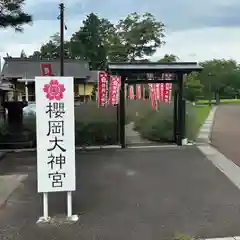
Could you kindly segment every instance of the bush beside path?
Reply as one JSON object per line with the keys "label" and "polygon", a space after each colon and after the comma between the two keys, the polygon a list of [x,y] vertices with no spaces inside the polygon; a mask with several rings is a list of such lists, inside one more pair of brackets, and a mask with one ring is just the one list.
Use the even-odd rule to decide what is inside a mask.
{"label": "bush beside path", "polygon": [[[157,111],[152,109],[151,102],[148,100],[143,100],[141,101],[129,101],[127,107],[127,117],[130,121],[134,123],[135,130],[139,132],[142,138],[157,142],[173,142],[173,103],[169,104],[161,104]],[[212,107],[207,105],[197,106],[199,105],[194,106],[190,103],[187,103],[186,110],[186,137],[190,140],[195,140],[198,134],[200,128],[204,122],[208,115]]]}
{"label": "bush beside path", "polygon": [[[160,105],[158,111],[153,110],[151,104],[150,100],[130,100],[126,102],[126,138],[127,143],[132,141],[133,136],[129,136],[129,126],[133,126],[133,128],[130,135],[139,135],[137,142],[138,141],[145,143],[151,141],[164,143],[173,141],[173,103]],[[101,107],[99,108],[95,102],[89,102],[75,107],[75,138],[76,146],[114,145],[119,144],[119,137],[118,133],[119,129],[118,122],[118,108],[113,106]],[[190,140],[195,140],[196,137],[201,126],[208,115],[211,107],[207,105],[198,105],[194,106],[188,102],[186,112],[186,137]],[[31,112],[24,116],[24,126],[25,132],[28,131],[32,140],[30,141],[31,147],[36,147],[36,118],[34,112]],[[5,122],[0,122],[0,144],[11,143],[18,140],[17,139],[13,139]],[[19,139],[23,139],[27,136],[19,137]],[[27,143],[25,147],[29,147],[29,143]]]}

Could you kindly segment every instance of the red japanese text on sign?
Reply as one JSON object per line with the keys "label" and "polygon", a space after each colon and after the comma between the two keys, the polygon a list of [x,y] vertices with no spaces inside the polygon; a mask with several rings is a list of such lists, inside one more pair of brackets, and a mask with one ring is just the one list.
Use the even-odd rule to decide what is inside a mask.
{"label": "red japanese text on sign", "polygon": [[111,76],[110,79],[109,97],[109,104],[114,105],[115,105],[119,103],[120,91],[121,81],[121,77],[119,76]]}
{"label": "red japanese text on sign", "polygon": [[100,71],[99,70],[98,77],[98,102],[99,106],[105,106],[107,104],[108,96],[108,74],[106,72]]}

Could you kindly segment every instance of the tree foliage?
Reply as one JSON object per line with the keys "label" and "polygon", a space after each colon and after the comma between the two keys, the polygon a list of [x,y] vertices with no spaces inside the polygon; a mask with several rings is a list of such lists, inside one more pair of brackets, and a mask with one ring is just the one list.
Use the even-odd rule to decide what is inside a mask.
{"label": "tree foliage", "polygon": [[186,99],[192,102],[195,102],[199,96],[201,96],[202,91],[203,87],[203,86],[198,78],[198,73],[194,72],[190,74],[185,76],[184,79],[184,95],[185,99]]}
{"label": "tree foliage", "polygon": [[32,17],[28,14],[23,11],[23,7],[25,2],[25,0],[10,0],[12,1],[6,0],[0,0],[0,27],[5,28],[9,27],[13,27],[16,31],[20,31],[20,33],[23,29],[23,25],[32,22]]}
{"label": "tree foliage", "polygon": [[107,36],[108,32],[112,26],[110,22],[105,19],[101,19],[93,13],[87,16],[87,19],[83,21],[83,26],[75,33],[73,35],[70,41],[71,57],[79,59],[84,59],[89,61],[92,69],[98,69],[106,67],[107,53]]}
{"label": "tree foliage", "polygon": [[[87,16],[79,30],[72,34],[70,40],[65,42],[65,50],[66,52],[65,57],[77,59],[83,59],[89,61],[92,69],[102,69],[106,67],[107,62],[112,61],[135,61],[144,58],[151,56],[155,53],[157,48],[164,44],[163,40],[165,27],[163,23],[157,21],[152,14],[146,13],[142,15],[135,13],[129,14],[126,18],[119,20],[117,24],[113,24],[109,20],[98,17],[96,14],[92,13]],[[40,50],[33,53],[31,57],[35,57],[48,58],[56,58],[60,56],[60,43],[56,40],[57,34],[51,37],[50,41],[42,46]]]}
{"label": "tree foliage", "polygon": [[[43,58],[48,59],[60,58],[60,33],[58,32],[51,36],[49,42],[45,43],[47,44],[42,45],[39,51],[34,51],[32,55],[28,57],[38,59]],[[64,50],[65,58],[69,58],[70,57],[69,48],[69,43],[70,42],[66,41],[64,43]]]}
{"label": "tree foliage", "polygon": [[176,55],[172,54],[165,54],[163,58],[161,58],[158,62],[166,63],[173,62],[177,62],[179,59]]}
{"label": "tree foliage", "polygon": [[132,61],[138,58],[142,58],[145,56],[152,56],[161,45],[164,44],[163,38],[165,37],[164,30],[165,32],[165,25],[161,22],[156,21],[155,17],[150,13],[146,13],[142,15],[138,14],[135,12],[130,14],[124,19],[119,21],[119,22],[116,26],[118,37],[119,35],[120,42],[124,48],[127,56],[127,61]]}
{"label": "tree foliage", "polygon": [[212,60],[206,61],[201,63],[201,66],[203,66],[203,70],[199,75],[199,79],[201,83],[204,87],[203,92],[205,98],[209,99],[210,102],[213,97],[214,97],[217,103],[219,103],[221,94],[224,93],[224,89],[225,89],[227,85],[232,84],[233,77],[235,72],[238,68],[236,61],[231,59],[230,60],[220,59],[214,59]]}
{"label": "tree foliage", "polygon": [[[93,70],[104,69],[110,61],[117,61],[121,62],[125,61],[132,62],[149,62],[151,57],[156,51],[160,47],[164,44],[165,30],[165,26],[161,21],[157,21],[151,13],[139,14],[135,12],[128,15],[124,18],[119,20],[116,24],[111,23],[108,19],[102,18],[91,12],[83,22],[81,27],[70,37],[70,39],[64,42],[64,50],[65,58],[81,59],[89,61],[90,65]],[[220,97],[232,97],[239,96],[240,86],[240,69],[235,60],[215,59],[200,63],[203,67],[203,71],[199,73],[193,73],[184,77],[184,95],[187,100],[192,101],[196,101],[196,99],[201,97],[210,100],[214,97],[219,102]],[[34,53],[29,57],[38,59],[45,58],[60,58],[60,38],[59,33],[55,33],[46,44],[42,45],[40,49],[33,52]],[[177,62],[179,59],[175,54],[165,54],[158,62],[168,63],[173,62]],[[14,1],[20,5],[23,4],[23,0]],[[4,0],[5,6],[8,1]]]}

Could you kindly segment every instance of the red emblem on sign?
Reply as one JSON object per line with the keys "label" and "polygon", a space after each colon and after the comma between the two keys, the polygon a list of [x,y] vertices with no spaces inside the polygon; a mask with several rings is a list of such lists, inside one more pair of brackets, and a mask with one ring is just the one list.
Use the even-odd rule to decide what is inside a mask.
{"label": "red emblem on sign", "polygon": [[43,90],[46,94],[46,98],[49,100],[55,100],[59,101],[59,100],[63,99],[63,92],[65,91],[64,84],[61,84],[57,81],[59,80],[51,80],[49,84],[45,84]]}

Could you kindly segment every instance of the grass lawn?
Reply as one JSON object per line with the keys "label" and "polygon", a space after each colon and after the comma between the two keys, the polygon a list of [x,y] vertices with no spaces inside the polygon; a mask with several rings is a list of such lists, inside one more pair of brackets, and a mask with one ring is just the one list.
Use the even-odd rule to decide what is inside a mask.
{"label": "grass lawn", "polygon": [[[221,98],[220,103],[240,103],[240,99],[222,99]],[[198,99],[197,104],[207,104],[210,102],[207,100],[199,100]],[[210,101],[213,103],[211,104],[215,104],[217,102],[214,100]]]}
{"label": "grass lawn", "polygon": [[200,106],[195,106],[195,122],[193,131],[192,131],[194,135],[193,134],[194,139],[196,138],[198,134],[201,127],[208,116],[210,112],[211,108],[212,107],[207,105],[204,105]]}

